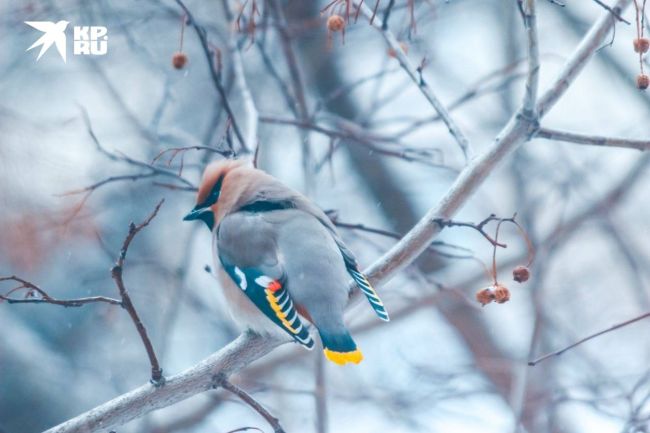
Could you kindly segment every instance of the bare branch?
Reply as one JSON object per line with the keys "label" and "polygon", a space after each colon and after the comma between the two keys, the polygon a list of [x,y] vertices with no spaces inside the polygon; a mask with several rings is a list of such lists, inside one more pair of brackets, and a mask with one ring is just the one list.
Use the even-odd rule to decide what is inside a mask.
{"label": "bare branch", "polygon": [[[469,199],[474,192],[505,157],[509,155],[532,136],[538,126],[517,113],[508,123],[498,135],[494,143],[481,155],[473,159],[470,163],[460,174],[454,183],[437,205],[430,209],[405,237],[373,264],[366,272],[375,283],[387,280],[421,254],[442,228],[435,221],[439,219],[450,219]],[[541,117],[549,111],[566,91],[605,38],[615,21],[611,14],[607,13],[601,16],[592,26],[568,60],[552,86],[544,94],[537,105],[537,111]],[[618,0],[614,9],[620,10],[630,4],[631,0]]]}
{"label": "bare branch", "polygon": [[[304,85],[304,81],[293,47],[292,39],[281,4],[278,0],[269,0],[268,4],[276,22],[277,29],[280,36],[283,52],[287,63],[294,95],[297,101],[298,113],[301,121],[307,122],[309,118],[309,111],[307,105]],[[309,134],[302,130],[303,169],[304,167],[305,183],[309,188],[310,182],[309,178],[312,167],[310,143],[309,142]]]}
{"label": "bare branch", "polygon": [[[86,304],[93,303],[108,303],[114,305],[122,305],[121,301],[113,298],[102,296],[97,296],[63,300],[52,297],[45,291],[36,285],[28,281],[16,276],[9,276],[5,277],[0,277],[0,282],[11,281],[21,284],[3,295],[0,293],[0,300],[8,302],[9,304],[28,303],[44,303],[69,307],[80,307]],[[8,296],[20,290],[26,290],[25,298],[12,298]],[[35,293],[39,295],[41,297],[36,297]]]}
{"label": "bare branch", "polygon": [[646,312],[646,313],[620,323],[614,325],[608,328],[587,336],[564,348],[557,351],[546,354],[534,360],[528,362],[528,366],[534,366],[543,361],[552,357],[559,356],[568,351],[590,340],[602,335],[624,327],[646,318],[650,317],[650,312]]}
{"label": "bare branch", "polygon": [[219,94],[225,110],[228,114],[231,121],[234,132],[237,137],[244,152],[248,152],[250,148],[249,145],[245,140],[228,99],[226,90],[221,81],[221,74],[215,65],[214,53],[210,48],[207,36],[207,32],[205,28],[197,23],[193,15],[183,2],[182,0],[176,0],[176,2],[183,10],[187,16],[198,37],[205,55],[213,83]]}
{"label": "bare branch", "polygon": [[45,433],[67,433],[108,432],[119,426],[154,410],[172,405],[199,393],[207,391],[213,388],[213,376],[220,374],[226,377],[239,371],[253,361],[265,355],[282,343],[267,337],[262,337],[252,333],[244,333],[220,350],[197,364],[181,373],[167,378],[164,386],[156,387],[150,384],[146,384],[134,390],[119,396],[106,403],[50,429]]}
{"label": "bare branch", "polygon": [[[111,176],[83,188],[65,192],[61,195],[73,195],[85,193],[77,209],[72,217],[76,216],[90,196],[94,191],[105,185],[116,182],[127,181],[136,181],[140,179],[155,177],[160,176],[173,178],[181,182],[185,187],[195,191],[196,189],[195,185],[185,178],[171,170],[133,159],[121,153],[109,151],[102,145],[93,129],[89,115],[83,106],[80,106],[83,121],[86,127],[88,133],[99,152],[108,158],[113,161],[122,161],[134,166],[147,169],[149,172],[126,175]],[[164,150],[153,162],[165,152]]]}
{"label": "bare branch", "polygon": [[620,15],[620,11],[610,7],[606,4],[600,0],[592,0],[596,3],[603,8],[608,11],[619,21],[627,24],[630,25],[631,23]]}
{"label": "bare branch", "polygon": [[[469,140],[451,117],[448,111],[438,98],[428,83],[426,83],[422,77],[421,70],[415,67],[404,52],[394,34],[384,26],[388,17],[386,16],[383,23],[371,22],[372,26],[380,31],[386,42],[393,51],[401,66],[442,119],[452,136],[456,141],[461,149],[466,160],[470,159],[473,153]],[[367,19],[371,20],[374,15],[372,10],[361,1],[356,0],[355,3]]]}
{"label": "bare branch", "polygon": [[[615,26],[615,17],[614,13],[607,13],[599,18],[582,40],[559,74],[551,88],[541,97],[537,107],[539,115],[541,118],[552,108],[563,95],[587,63],[587,62],[601,46],[607,35]],[[631,0],[618,0],[612,8],[612,11],[619,15],[631,2]]]}
{"label": "bare branch", "polygon": [[491,244],[496,247],[507,248],[506,244],[498,242],[498,240],[489,235],[485,230],[485,226],[489,223],[493,221],[501,223],[502,222],[515,222],[515,216],[508,218],[499,218],[493,214],[478,223],[463,222],[441,219],[436,219],[435,221],[441,228],[448,227],[465,227],[474,229],[484,237]]}
{"label": "bare branch", "polygon": [[645,140],[629,139],[580,134],[546,128],[541,128],[537,133],[535,137],[558,141],[568,142],[577,144],[610,147],[635,149],[643,151],[650,150],[650,140]]}
{"label": "bare branch", "polygon": [[[123,307],[129,314],[140,336],[150,361],[152,373],[151,380],[154,385],[159,386],[165,382],[152,344],[146,330],[132,302],[123,280],[123,269],[128,249],[135,236],[154,219],[165,200],[161,200],[147,219],[142,223],[138,225],[131,223],[129,227],[129,231],[123,243],[119,256],[115,265],[111,270],[111,274],[117,286],[121,300],[100,296],[61,300],[51,297],[48,293],[34,284],[16,276],[0,277],[0,282],[7,281],[14,281],[21,284],[4,295],[0,295],[0,299],[12,304],[17,303],[45,303],[69,307],[79,307],[91,303],[103,302]],[[21,289],[27,290],[25,299],[10,298],[9,295]],[[33,293],[37,293],[41,298],[35,298]]]}
{"label": "bare branch", "polygon": [[255,399],[242,389],[233,384],[225,378],[217,377],[216,382],[218,385],[239,397],[243,401],[261,415],[271,426],[274,430],[274,433],[285,433],[284,429],[280,426],[279,420],[270,413],[259,403]]}
{"label": "bare branch", "polygon": [[[401,144],[393,138],[375,134],[369,134],[362,130],[362,128],[352,122],[341,119],[337,119],[337,128],[331,129],[309,121],[305,122],[304,121],[266,116],[261,116],[260,120],[265,123],[284,125],[292,125],[302,129],[308,129],[328,136],[332,138],[343,139],[355,144],[363,146],[378,154],[401,159],[410,162],[419,162],[430,166],[442,168],[450,168],[433,161],[433,154],[438,153],[439,149],[409,147]],[[373,142],[381,142],[385,146],[381,146]]]}
{"label": "bare branch", "polygon": [[539,57],[539,47],[537,27],[537,21],[535,5],[535,0],[519,0],[521,7],[525,28],[526,26],[528,54],[528,72],[526,82],[526,88],[522,110],[523,114],[532,118],[536,118],[535,107],[537,99],[540,66]]}
{"label": "bare branch", "polygon": [[122,305],[128,312],[139,334],[145,348],[151,364],[151,380],[154,385],[159,386],[163,384],[164,380],[160,366],[152,344],[146,329],[141,320],[133,304],[123,280],[123,269],[129,246],[137,234],[148,225],[156,216],[164,201],[165,200],[161,200],[147,219],[138,225],[131,223],[129,227],[129,231],[124,241],[117,262],[110,272],[113,278],[119,291],[122,301]]}
{"label": "bare branch", "polygon": [[[254,154],[257,150],[258,144],[259,114],[255,102],[248,86],[244,68],[241,50],[237,41],[237,33],[232,29],[228,44],[228,49],[232,58],[233,71],[235,76],[235,80],[238,85],[246,117],[246,141],[247,145],[252,147]],[[227,0],[222,2],[226,14],[226,18],[231,22],[231,27],[234,28],[235,21],[229,7]]]}

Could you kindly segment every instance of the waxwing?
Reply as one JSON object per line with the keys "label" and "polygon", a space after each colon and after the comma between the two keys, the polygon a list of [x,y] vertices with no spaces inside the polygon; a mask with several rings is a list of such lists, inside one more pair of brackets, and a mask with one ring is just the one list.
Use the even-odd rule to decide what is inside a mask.
{"label": "waxwing", "polygon": [[323,211],[302,195],[286,186],[273,177],[240,161],[228,160],[214,162],[206,167],[198,193],[197,204],[184,220],[203,220],[212,232],[214,261],[232,317],[237,323],[261,335],[287,334],[307,349],[313,349],[314,342],[308,328],[309,322],[318,330],[326,357],[337,364],[358,363],[364,358],[343,322],[343,313],[350,296],[350,277],[365,295],[379,318],[388,322],[389,317],[379,296],[359,269],[355,257],[342,241],[332,223]]}

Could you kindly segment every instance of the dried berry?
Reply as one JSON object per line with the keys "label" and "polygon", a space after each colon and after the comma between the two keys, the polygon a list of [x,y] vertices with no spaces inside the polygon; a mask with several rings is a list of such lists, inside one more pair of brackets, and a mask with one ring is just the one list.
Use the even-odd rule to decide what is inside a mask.
{"label": "dried berry", "polygon": [[477,292],[476,297],[477,301],[483,306],[484,306],[490,303],[494,300],[495,300],[495,295],[492,289],[492,287],[488,287]]}
{"label": "dried berry", "polygon": [[647,76],[649,75],[643,74],[639,74],[637,77],[637,87],[642,90],[644,90],[648,88],[650,84],[650,77]]}
{"label": "dried berry", "polygon": [[172,58],[172,64],[175,69],[182,69],[187,63],[188,62],[188,58],[186,54],[182,52],[175,52]]}
{"label": "dried berry", "polygon": [[336,32],[341,31],[345,28],[345,20],[342,16],[338,15],[333,15],[328,18],[327,23],[327,29],[332,32]]}
{"label": "dried berry", "polygon": [[513,279],[517,282],[522,283],[527,281],[530,277],[530,270],[525,266],[520,265],[516,267],[513,271]]}
{"label": "dried berry", "polygon": [[634,51],[638,53],[647,53],[650,48],[650,40],[647,38],[643,37],[641,38],[634,38],[633,43]]}
{"label": "dried berry", "polygon": [[494,299],[496,302],[501,304],[507,302],[510,298],[510,293],[508,289],[504,286],[498,284],[495,286],[494,293]]}
{"label": "dried berry", "polygon": [[[400,42],[399,45],[402,51],[406,54],[408,54],[408,45],[404,42]],[[388,51],[388,56],[394,58],[398,57],[397,56],[396,50],[392,49],[394,48],[389,48]]]}

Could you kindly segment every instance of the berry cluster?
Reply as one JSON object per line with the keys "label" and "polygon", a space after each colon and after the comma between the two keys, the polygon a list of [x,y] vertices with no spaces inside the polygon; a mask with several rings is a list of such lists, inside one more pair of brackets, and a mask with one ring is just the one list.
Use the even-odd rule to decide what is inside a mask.
{"label": "berry cluster", "polygon": [[640,73],[637,75],[636,82],[637,87],[642,90],[646,90],[650,85],[650,78],[644,71],[644,54],[646,54],[650,48],[650,40],[644,36],[645,18],[644,10],[645,6],[645,0],[640,7],[636,0],[634,3],[636,11],[636,26],[637,36],[633,41],[633,46],[634,50],[639,56]]}

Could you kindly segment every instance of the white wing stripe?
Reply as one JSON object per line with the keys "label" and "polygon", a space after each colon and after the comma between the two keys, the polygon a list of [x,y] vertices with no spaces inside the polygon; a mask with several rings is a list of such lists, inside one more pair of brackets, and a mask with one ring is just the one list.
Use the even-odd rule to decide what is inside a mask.
{"label": "white wing stripe", "polygon": [[247,290],[247,282],[246,277],[244,273],[240,268],[236,267],[234,267],[234,271],[240,280],[239,285],[242,290],[245,291]]}

